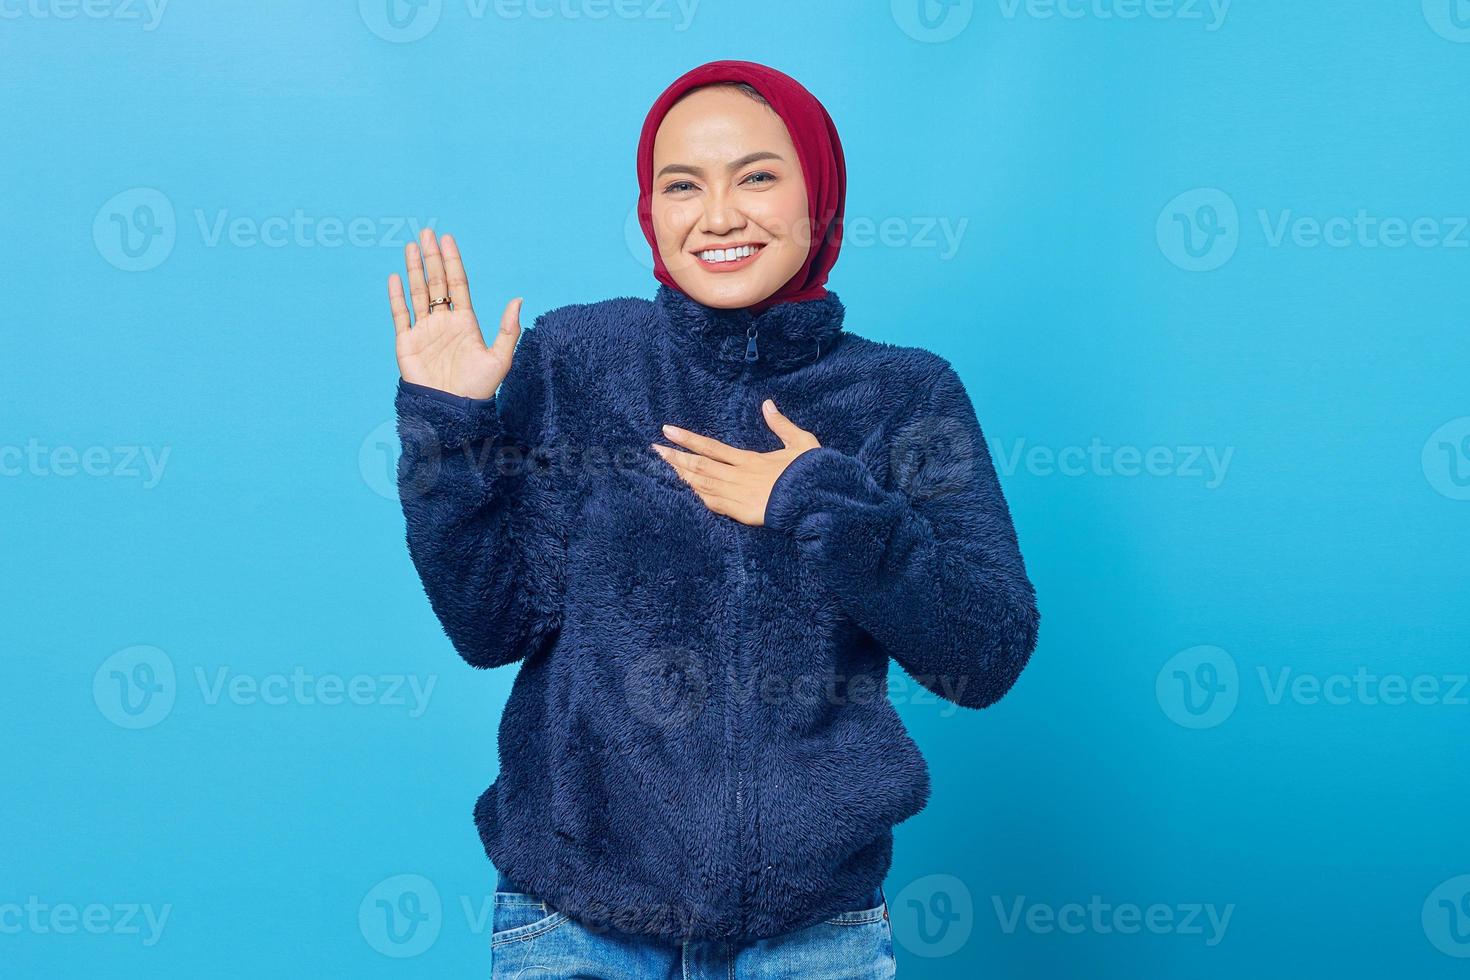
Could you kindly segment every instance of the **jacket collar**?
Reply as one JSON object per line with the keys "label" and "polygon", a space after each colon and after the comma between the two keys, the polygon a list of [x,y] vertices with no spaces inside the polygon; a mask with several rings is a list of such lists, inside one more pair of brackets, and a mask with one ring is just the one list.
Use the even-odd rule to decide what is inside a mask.
{"label": "jacket collar", "polygon": [[681,291],[660,283],[654,302],[657,321],[690,353],[725,373],[734,374],[747,367],[753,372],[766,373],[793,370],[826,356],[841,340],[845,308],[837,295],[829,290],[824,297],[779,303],[756,315],[745,309],[722,309],[705,306]]}

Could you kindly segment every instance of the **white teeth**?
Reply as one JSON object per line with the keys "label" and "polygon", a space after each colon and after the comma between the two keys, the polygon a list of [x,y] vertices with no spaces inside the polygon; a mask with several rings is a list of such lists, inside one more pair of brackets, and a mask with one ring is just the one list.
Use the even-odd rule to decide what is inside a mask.
{"label": "white teeth", "polygon": [[736,248],[706,250],[698,253],[699,257],[706,262],[717,263],[737,260],[748,256],[757,251],[757,246],[743,246]]}

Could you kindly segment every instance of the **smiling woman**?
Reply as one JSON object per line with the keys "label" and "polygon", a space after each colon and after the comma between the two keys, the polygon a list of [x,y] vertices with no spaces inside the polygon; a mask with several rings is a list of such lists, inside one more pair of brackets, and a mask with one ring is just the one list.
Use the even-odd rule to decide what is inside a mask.
{"label": "smiling woman", "polygon": [[779,303],[819,297],[840,248],[841,212],[845,197],[845,165],[840,140],[825,107],[798,86],[767,85],[779,109],[751,83],[742,81],[690,82],[700,68],[661,95],[645,121],[638,152],[640,223],[654,250],[655,278],[712,308],[747,308],[757,314]]}
{"label": "smiling woman", "polygon": [[762,976],[893,977],[896,967],[882,882],[892,860],[893,827],[925,806],[930,774],[886,694],[890,659],[939,696],[976,709],[995,703],[1013,686],[1037,643],[1039,615],[1005,500],[968,394],[949,361],[925,349],[878,343],[844,330],[845,306],[824,284],[840,250],[845,181],[841,143],[823,105],[791,77],[753,62],[725,61],[694,68],[661,94],[646,118],[638,151],[639,212],[660,284],[653,300],[626,297],[553,308],[522,333],[519,297],[506,304],[494,343],[484,344],[457,242],[428,232],[406,250],[408,292],[396,274],[388,282],[398,355],[399,484],[410,552],[433,608],[458,653],[477,668],[521,664],[499,730],[500,774],[475,805],[476,827],[499,874],[491,941],[495,977],[539,969],[561,977],[595,964],[597,977]]}
{"label": "smiling woman", "polygon": [[[772,295],[799,270],[810,252],[807,197],[801,167],[785,125],[750,86],[711,86],[696,90],[675,104],[659,128],[653,152],[657,186],[652,198],[651,218],[657,233],[658,254],[666,271],[687,294],[708,305],[723,308],[750,307]],[[745,151],[751,145],[769,148]],[[749,275],[731,275],[748,268]]]}

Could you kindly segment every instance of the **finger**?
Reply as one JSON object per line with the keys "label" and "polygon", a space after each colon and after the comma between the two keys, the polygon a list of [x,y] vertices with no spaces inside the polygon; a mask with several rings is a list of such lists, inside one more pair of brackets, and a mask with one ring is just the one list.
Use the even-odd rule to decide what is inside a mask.
{"label": "finger", "polygon": [[410,315],[400,277],[396,273],[389,275],[388,284],[388,289],[393,320],[395,328],[395,335],[406,333],[410,328]]}
{"label": "finger", "polygon": [[471,301],[467,277],[456,242],[451,235],[447,234],[440,237],[440,249],[442,253],[448,288],[448,294],[452,300],[455,309],[471,309]]}
{"label": "finger", "polygon": [[654,444],[656,450],[676,471],[682,479],[699,489],[714,493],[719,493],[728,488],[732,482],[729,478],[732,470],[730,466],[705,457]]}
{"label": "finger", "polygon": [[688,448],[704,456],[727,463],[734,463],[740,461],[745,452],[715,439],[685,430],[675,426],[665,424],[663,428],[664,435],[670,440]]}
{"label": "finger", "polygon": [[767,398],[762,404],[763,414],[767,425],[782,441],[783,447],[790,448],[794,440],[814,438],[812,434],[796,425],[777,408],[773,400]]}
{"label": "finger", "polygon": [[732,518],[736,517],[736,502],[722,496],[696,491],[696,494],[699,498],[711,512]]}
{"label": "finger", "polygon": [[692,491],[712,512],[735,518],[740,504],[734,497],[724,494],[731,485],[714,478],[702,476],[696,472],[690,472],[676,464],[665,454],[678,454],[697,461],[704,458],[690,456],[657,444],[652,445],[668,461],[680,479],[690,486]]}
{"label": "finger", "polygon": [[744,509],[744,505],[733,497],[727,496],[717,491],[708,491],[695,488],[694,492],[711,512],[739,520],[744,520],[738,516]]}
{"label": "finger", "polygon": [[[431,303],[448,295],[444,262],[434,231],[426,228],[421,233],[420,240],[427,277],[427,287]],[[442,310],[444,305],[435,306],[431,312]]]}
{"label": "finger", "polygon": [[511,300],[503,311],[498,332],[490,347],[492,351],[509,357],[514,350],[521,332],[520,315],[523,299],[518,297]]}
{"label": "finger", "polygon": [[415,325],[428,313],[428,291],[425,282],[421,254],[417,243],[410,242],[405,248],[405,260],[411,303]]}

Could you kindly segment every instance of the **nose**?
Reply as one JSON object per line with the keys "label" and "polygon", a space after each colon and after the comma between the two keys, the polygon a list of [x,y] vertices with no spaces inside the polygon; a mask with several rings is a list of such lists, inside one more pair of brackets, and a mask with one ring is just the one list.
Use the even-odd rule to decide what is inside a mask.
{"label": "nose", "polygon": [[744,227],[746,220],[740,209],[733,204],[726,191],[720,189],[712,192],[707,196],[703,217],[701,231],[712,236],[721,236]]}

